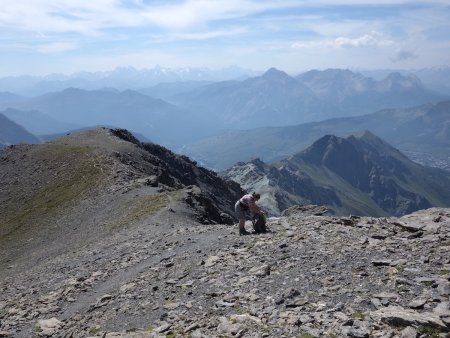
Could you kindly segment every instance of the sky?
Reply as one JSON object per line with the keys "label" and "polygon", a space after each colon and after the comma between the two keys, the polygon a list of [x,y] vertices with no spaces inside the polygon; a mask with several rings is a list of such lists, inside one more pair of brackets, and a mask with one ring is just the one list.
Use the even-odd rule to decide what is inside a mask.
{"label": "sky", "polygon": [[260,71],[273,67],[292,73],[313,69],[339,68],[358,69],[417,69],[450,65],[450,0],[409,1],[405,0],[166,0],[0,0],[0,76],[39,75],[54,73],[70,74],[81,71],[107,71],[118,67],[153,68],[157,65],[170,68],[199,67],[218,69],[234,66]]}

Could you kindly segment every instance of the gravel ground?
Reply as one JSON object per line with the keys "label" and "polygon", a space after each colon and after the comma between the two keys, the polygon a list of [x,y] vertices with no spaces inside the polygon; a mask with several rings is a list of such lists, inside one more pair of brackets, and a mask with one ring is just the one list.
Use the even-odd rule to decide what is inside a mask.
{"label": "gravel ground", "polygon": [[171,211],[165,210],[139,226],[130,227],[83,249],[53,258],[25,272],[11,275],[1,280],[1,333],[7,337],[53,336],[64,337],[230,337],[428,337],[449,336],[450,320],[449,296],[450,292],[450,209],[430,209],[400,218],[343,218],[309,215],[304,211],[268,220],[269,234],[237,236],[237,226],[188,224],[176,216],[183,212],[173,205]]}

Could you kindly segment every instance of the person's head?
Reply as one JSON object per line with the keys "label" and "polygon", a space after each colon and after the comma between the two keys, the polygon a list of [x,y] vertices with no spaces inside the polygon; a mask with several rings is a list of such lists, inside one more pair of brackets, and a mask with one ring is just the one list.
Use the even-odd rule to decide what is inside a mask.
{"label": "person's head", "polygon": [[260,198],[260,194],[255,192],[253,192],[252,195],[256,200],[259,200]]}

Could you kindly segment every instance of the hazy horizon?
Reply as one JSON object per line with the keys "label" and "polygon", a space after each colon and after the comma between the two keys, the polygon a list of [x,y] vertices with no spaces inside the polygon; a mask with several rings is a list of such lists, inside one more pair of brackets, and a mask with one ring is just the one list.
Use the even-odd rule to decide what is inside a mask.
{"label": "hazy horizon", "polygon": [[215,70],[235,66],[256,71],[264,71],[273,66],[293,75],[309,69],[343,68],[348,69],[418,69],[450,65],[450,3],[446,0],[422,1],[398,0],[383,1],[365,0],[322,0],[311,3],[291,0],[273,1],[238,0],[220,1],[192,0],[175,1],[115,0],[78,1],[68,0],[24,0],[19,2],[7,1],[0,16],[1,37],[0,42],[0,77],[27,75],[70,74],[81,72],[110,71],[119,67],[132,67],[138,69],[153,69],[156,65],[173,69],[189,67]]}

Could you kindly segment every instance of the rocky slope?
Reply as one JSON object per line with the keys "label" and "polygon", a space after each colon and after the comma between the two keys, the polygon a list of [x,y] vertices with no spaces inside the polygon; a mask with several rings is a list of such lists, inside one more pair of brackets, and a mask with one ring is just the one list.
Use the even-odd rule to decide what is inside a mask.
{"label": "rocky slope", "polygon": [[140,223],[159,214],[164,215],[169,223],[175,211],[184,217],[186,223],[233,223],[233,204],[242,193],[238,184],[225,182],[214,173],[199,167],[186,157],[177,155],[158,145],[141,143],[125,130],[96,129],[70,135],[55,141],[39,145],[22,145],[6,147],[0,153],[0,268],[4,269],[13,262],[17,269],[25,269],[39,262],[96,241],[127,226]]}
{"label": "rocky slope", "polygon": [[341,215],[355,214],[376,216],[391,215],[402,215],[433,206],[450,207],[450,175],[447,171],[424,167],[411,161],[396,149],[369,132],[365,132],[344,138],[329,135],[322,137],[305,150],[283,160],[269,165],[260,161],[240,162],[224,172],[224,176],[239,183],[247,190],[259,191],[264,197],[261,203],[276,215],[285,208],[297,203],[308,203],[327,205],[335,213]]}
{"label": "rocky slope", "polygon": [[42,261],[26,271],[16,271],[14,264],[1,272],[0,283],[0,335],[4,337],[282,337],[448,337],[450,328],[450,209],[430,209],[399,218],[342,218],[319,215],[324,209],[316,208],[290,208],[282,217],[269,220],[269,234],[238,237],[236,227],[221,225],[209,226],[187,225],[183,219],[150,221],[140,227],[131,227],[74,251]]}
{"label": "rocky slope", "polygon": [[0,337],[106,337],[418,337],[448,336],[450,328],[450,209],[429,209],[400,218],[342,217],[323,216],[326,208],[315,206],[292,207],[284,212],[282,217],[268,219],[268,234],[239,237],[231,215],[234,202],[242,192],[237,185],[222,180],[214,173],[198,167],[186,157],[179,156],[158,145],[141,143],[125,130],[95,129],[41,145],[23,145],[9,147],[0,151]]}

